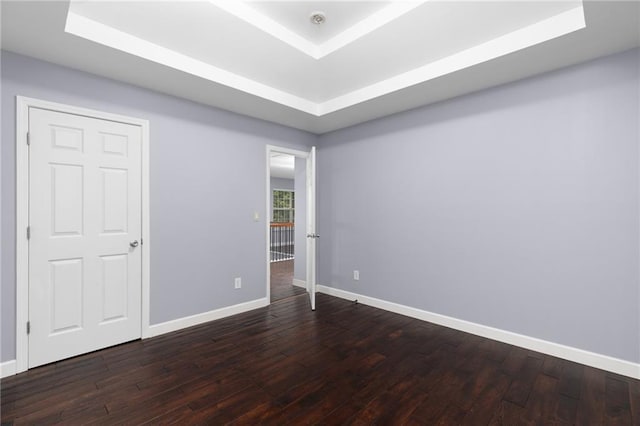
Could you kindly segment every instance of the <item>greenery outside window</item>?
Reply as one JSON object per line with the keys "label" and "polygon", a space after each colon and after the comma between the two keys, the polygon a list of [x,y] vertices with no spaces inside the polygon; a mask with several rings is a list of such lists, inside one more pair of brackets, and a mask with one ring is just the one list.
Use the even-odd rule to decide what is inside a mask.
{"label": "greenery outside window", "polygon": [[273,215],[272,222],[281,223],[294,222],[295,192],[288,190],[273,190]]}

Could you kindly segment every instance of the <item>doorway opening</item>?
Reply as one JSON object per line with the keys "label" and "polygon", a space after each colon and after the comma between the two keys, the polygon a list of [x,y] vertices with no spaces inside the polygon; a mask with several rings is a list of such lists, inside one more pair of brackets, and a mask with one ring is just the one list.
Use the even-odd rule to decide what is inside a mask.
{"label": "doorway opening", "polygon": [[[276,178],[272,175],[271,182],[272,187],[271,194],[270,246],[270,262],[278,262],[292,260],[295,258],[295,196],[294,179]],[[288,187],[285,189],[279,189],[279,188]]]}
{"label": "doorway opening", "polygon": [[[305,250],[300,250],[300,255],[296,261],[296,236],[296,232],[304,231],[305,220],[301,215],[305,198],[305,181],[300,182],[300,169],[296,175],[296,156],[280,152],[272,152],[269,157],[270,167],[270,208],[269,212],[270,282],[270,303],[280,300],[305,293],[304,286],[300,286],[301,278],[294,286],[296,263],[300,269],[300,258]],[[299,161],[297,167],[301,167]],[[299,229],[296,225],[300,225]]]}
{"label": "doorway opening", "polygon": [[267,299],[271,302],[307,293],[311,309],[315,311],[316,276],[316,240],[318,236],[315,229],[315,166],[316,151],[314,147],[308,152],[268,145],[266,149],[266,178],[267,214],[270,218],[266,222],[266,287]]}

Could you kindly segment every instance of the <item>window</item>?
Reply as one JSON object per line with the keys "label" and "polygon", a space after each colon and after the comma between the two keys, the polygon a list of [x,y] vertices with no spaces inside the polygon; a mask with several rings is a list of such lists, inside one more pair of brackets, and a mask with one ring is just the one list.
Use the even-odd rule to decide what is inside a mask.
{"label": "window", "polygon": [[272,222],[283,223],[289,222],[293,224],[294,220],[295,195],[294,191],[284,190],[273,190],[273,213]]}

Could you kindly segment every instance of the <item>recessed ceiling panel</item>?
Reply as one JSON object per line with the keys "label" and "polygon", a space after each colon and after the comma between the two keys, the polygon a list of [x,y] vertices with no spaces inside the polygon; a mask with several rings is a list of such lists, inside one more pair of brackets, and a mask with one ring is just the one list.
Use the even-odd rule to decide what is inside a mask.
{"label": "recessed ceiling panel", "polygon": [[[211,0],[194,2],[170,1],[111,2],[107,1],[2,2],[2,48],[222,108],[319,133],[543,72],[640,45],[639,3],[624,1],[488,1],[457,1],[423,0],[391,2],[254,2]],[[305,33],[313,27],[307,17],[310,9],[325,11],[328,25],[334,15],[340,16],[322,35]]]}
{"label": "recessed ceiling panel", "polygon": [[[132,2],[128,3],[87,1],[71,3],[70,12],[142,40],[180,54],[244,79],[235,88],[250,87],[254,82],[280,93],[279,99],[285,99],[287,94],[319,105],[458,53],[580,6],[580,0],[556,2],[488,2],[437,1],[415,2],[413,11],[401,15],[328,55],[315,59],[234,14],[226,12],[218,7],[219,2],[164,2],[160,8],[156,2]],[[299,32],[306,27],[318,27],[307,20],[307,11],[321,8],[341,16],[340,25],[325,34],[330,38],[343,31],[349,23],[357,24],[387,7],[390,2],[248,2],[253,9],[267,13],[269,19],[277,19],[280,25],[289,25],[291,30]],[[321,115],[323,108],[309,105],[304,110]],[[270,99],[268,90],[250,92]],[[127,41],[122,47],[127,51],[134,43]],[[289,102],[295,109],[306,102]],[[218,79],[219,83],[226,84],[227,79]],[[68,23],[68,30],[74,33],[73,27]],[[107,45],[119,48],[105,39]],[[213,79],[215,73],[208,73]],[[84,31],[91,30],[85,25]]]}
{"label": "recessed ceiling panel", "polygon": [[580,1],[563,1],[559,2],[545,1],[532,2],[520,1],[507,2],[473,1],[427,1],[413,12],[405,15],[345,48],[323,59],[323,67],[331,72],[332,85],[319,90],[310,97],[317,102],[323,102],[368,86],[451,56],[539,22],[580,6]]}
{"label": "recessed ceiling panel", "polygon": [[[341,33],[380,10],[389,5],[390,1],[272,1],[247,2],[250,6],[271,19],[283,25],[293,32],[315,44],[320,44],[325,42]],[[324,12],[327,21],[320,25],[311,23],[310,19],[311,13],[318,12]]]}
{"label": "recessed ceiling panel", "polygon": [[304,93],[309,88],[302,82],[301,73],[312,79],[317,61],[233,15],[224,12],[208,1],[194,2],[113,2],[89,1],[70,4],[70,12],[85,17],[109,27],[239,76],[255,81],[288,93],[302,94],[307,99],[311,93]]}

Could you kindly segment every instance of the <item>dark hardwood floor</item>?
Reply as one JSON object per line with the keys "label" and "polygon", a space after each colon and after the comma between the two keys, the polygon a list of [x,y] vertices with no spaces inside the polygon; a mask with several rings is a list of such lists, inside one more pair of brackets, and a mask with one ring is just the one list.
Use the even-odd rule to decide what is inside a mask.
{"label": "dark hardwood floor", "polygon": [[270,286],[271,288],[271,302],[306,293],[305,289],[292,285],[294,273],[294,260],[289,260],[285,261],[271,262]]}
{"label": "dark hardwood floor", "polygon": [[311,312],[306,295],[289,297],[257,310],[147,340],[137,341],[34,369],[1,381],[2,424],[228,424],[427,424],[515,425],[580,424],[640,424],[640,386],[638,381],[516,347],[320,294],[317,298],[317,311]]}

